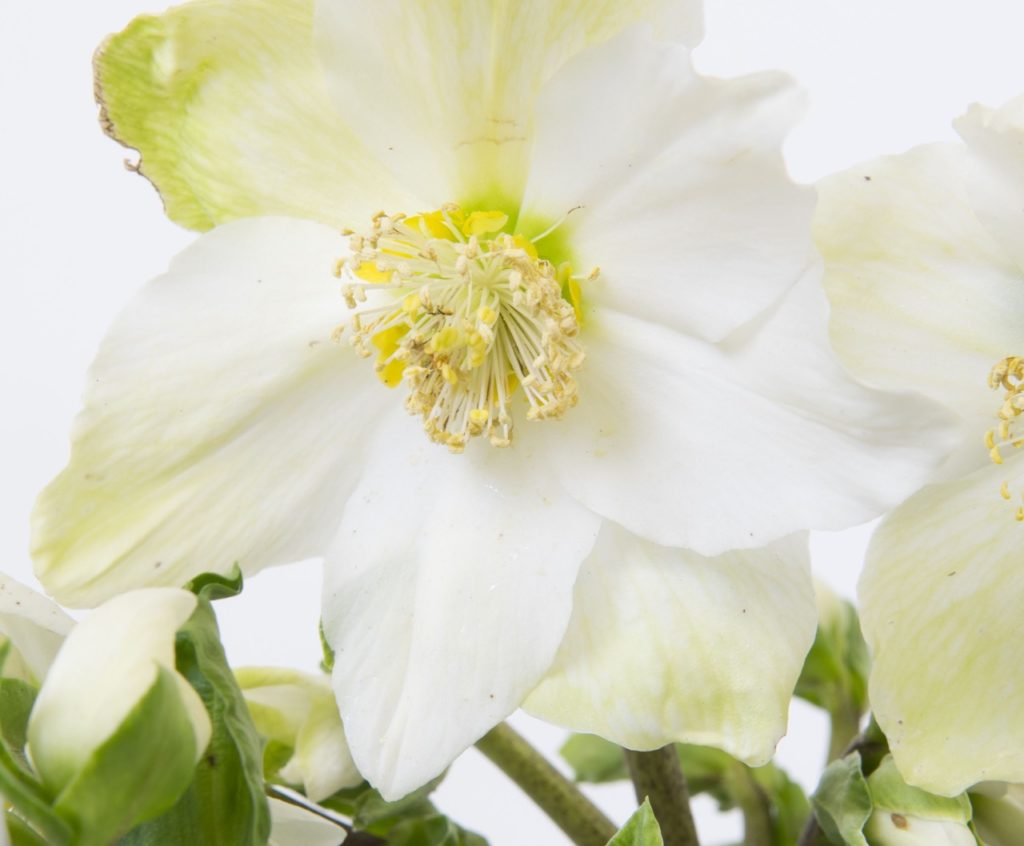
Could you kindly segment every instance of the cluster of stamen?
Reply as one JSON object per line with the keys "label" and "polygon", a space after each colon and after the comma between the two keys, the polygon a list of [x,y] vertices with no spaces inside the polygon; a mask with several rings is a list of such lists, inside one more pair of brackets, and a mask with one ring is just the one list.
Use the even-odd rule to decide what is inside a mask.
{"label": "cluster of stamen", "polygon": [[[1024,434],[1014,430],[1018,426],[1020,417],[1024,412],[1024,357],[1012,356],[999,361],[992,369],[989,375],[988,384],[991,389],[1004,391],[1003,402],[997,414],[999,422],[997,426],[988,430],[985,436],[985,444],[988,449],[991,460],[999,466],[1003,463],[1002,450],[1008,446],[1017,449],[1024,445]],[[1008,485],[1004,480],[1000,490],[1001,496],[1007,500],[1013,498]],[[1017,506],[1016,517],[1017,522],[1024,522],[1024,506]]]}
{"label": "cluster of stamen", "polygon": [[563,295],[563,289],[578,292],[578,282],[567,265],[557,268],[539,257],[530,240],[503,232],[508,217],[494,211],[466,213],[453,204],[435,212],[415,216],[376,214],[368,234],[348,233],[351,256],[339,262],[336,272],[344,281],[343,295],[352,315],[348,340],[362,357],[376,356],[376,374],[389,386],[408,384],[407,410],[422,417],[429,438],[459,453],[471,437],[486,435],[493,446],[509,446],[513,435],[513,397],[520,390],[527,403],[526,417],[534,421],[560,417],[578,402],[575,374],[585,357],[578,339],[579,321],[576,309]]}

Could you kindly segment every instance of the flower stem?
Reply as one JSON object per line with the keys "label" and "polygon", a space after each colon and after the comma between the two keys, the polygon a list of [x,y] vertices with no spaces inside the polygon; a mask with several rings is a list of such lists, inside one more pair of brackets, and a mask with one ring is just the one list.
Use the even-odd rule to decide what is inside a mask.
{"label": "flower stem", "polygon": [[648,797],[661,830],[665,846],[700,846],[690,807],[688,788],[680,765],[677,751],[672,744],[660,749],[648,752],[624,750],[626,762],[633,782],[638,803]]}
{"label": "flower stem", "polygon": [[744,818],[744,838],[741,846],[772,846],[773,837],[771,811],[772,805],[769,797],[757,782],[747,767],[737,762],[732,774],[731,784],[735,798]]}
{"label": "flower stem", "polygon": [[501,723],[477,742],[475,746],[525,792],[577,846],[604,846],[616,833],[616,826],[570,781],[563,776],[520,735],[506,723]]}

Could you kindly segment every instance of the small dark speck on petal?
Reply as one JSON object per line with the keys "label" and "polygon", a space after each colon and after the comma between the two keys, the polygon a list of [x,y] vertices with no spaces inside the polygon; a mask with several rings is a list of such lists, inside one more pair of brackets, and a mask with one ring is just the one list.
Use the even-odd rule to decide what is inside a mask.
{"label": "small dark speck on petal", "polygon": [[865,175],[864,177],[864,181],[868,182],[872,181],[872,177],[869,175]]}

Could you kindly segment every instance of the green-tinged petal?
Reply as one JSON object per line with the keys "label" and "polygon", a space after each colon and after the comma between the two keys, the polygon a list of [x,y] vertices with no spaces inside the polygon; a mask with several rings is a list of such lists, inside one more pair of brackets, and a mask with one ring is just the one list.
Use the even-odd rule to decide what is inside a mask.
{"label": "green-tinged petal", "polygon": [[411,202],[361,144],[331,104],[313,44],[313,0],[195,0],[156,16],[140,16],[101,47],[95,61],[96,87],[106,131],[119,141],[141,152],[140,172],[152,181],[161,194],[169,217],[185,226],[202,230],[235,218],[265,214],[282,214],[336,224],[358,224],[383,204],[405,208]]}
{"label": "green-tinged petal", "polygon": [[300,786],[308,797],[316,803],[341,789],[361,784],[362,779],[351,758],[334,695],[327,677],[284,669],[255,667],[236,670],[236,676],[258,729],[264,736],[294,750],[290,759],[281,767],[279,775],[283,782]]}
{"label": "green-tinged petal", "polygon": [[969,194],[970,153],[961,145],[928,145],[899,156],[877,159],[826,179],[819,184],[820,201],[815,220],[815,238],[826,259],[825,286],[832,304],[831,337],[845,364],[859,377],[880,388],[920,391],[970,419],[991,417],[999,403],[987,386],[988,370],[1005,356],[1017,354],[1024,343],[1024,278],[1009,254],[977,219]]}
{"label": "green-tinged petal", "polygon": [[267,846],[340,846],[346,836],[346,831],[340,825],[312,811],[278,799],[270,798],[270,806],[272,825],[271,834]]}
{"label": "green-tinged petal", "polygon": [[1024,581],[1021,577],[1020,546],[1024,525],[1014,520],[1017,504],[1000,497],[1000,483],[1005,482],[1015,498],[1024,490],[1024,456],[1015,455],[1002,466],[989,465],[962,479],[927,487],[893,512],[882,524],[872,540],[860,586],[863,630],[874,657],[869,692],[875,716],[888,739],[896,763],[907,782],[936,794],[951,796],[982,780],[1024,781],[1024,675],[1020,671],[1020,645],[1024,639]]}
{"label": "green-tinged petal", "polygon": [[956,122],[956,128],[966,141],[973,156],[971,176],[970,195],[979,218],[1016,262],[1018,268],[1024,277],[1024,239],[1020,236],[1024,227],[1024,96],[1020,96],[996,111],[976,104]]}
{"label": "green-tinged petal", "polygon": [[75,623],[56,603],[4,574],[0,574],[0,638],[10,643],[0,670],[0,675],[6,678],[19,678],[36,686],[41,683],[68,633]]}
{"label": "green-tinged petal", "polygon": [[805,541],[795,536],[765,549],[730,553],[712,558],[648,543],[610,524],[606,524],[576,583],[571,625],[551,669],[523,706],[537,716],[579,730],[591,732],[633,749],[653,749],[675,740],[720,747],[748,763],[761,764],[769,760],[786,727],[788,705],[801,665],[814,637],[817,616]]}
{"label": "green-tinged petal", "polygon": [[96,750],[109,740],[153,687],[162,668],[168,670],[193,726],[192,765],[198,760],[210,737],[210,719],[197,693],[184,678],[175,672],[175,634],[196,609],[197,597],[186,591],[170,588],[153,588],[126,593],[109,601],[76,626],[63,645],[38,696],[29,722],[29,744],[31,759],[47,786],[56,791],[64,787],[87,765]]}
{"label": "green-tinged petal", "polygon": [[638,21],[652,21],[659,36],[696,42],[701,28],[700,4],[691,0],[379,0],[321,0],[317,4],[317,40],[328,83],[340,114],[379,159],[389,166],[403,183],[436,205],[451,201],[515,212],[525,183],[533,130],[533,105],[539,89],[569,58]]}
{"label": "green-tinged petal", "polygon": [[296,220],[267,218],[234,222],[202,237],[174,261],[168,273],[147,285],[113,325],[90,371],[84,404],[73,431],[70,466],[42,493],[33,516],[33,554],[37,575],[53,595],[69,606],[89,605],[129,588],[159,584],[181,585],[203,571],[230,573],[236,562],[247,575],[263,567],[320,555],[337,528],[344,501],[359,469],[359,437],[378,417],[378,406],[395,402],[347,345],[332,343],[331,334],[348,313],[330,269],[343,247],[342,238],[327,226]]}

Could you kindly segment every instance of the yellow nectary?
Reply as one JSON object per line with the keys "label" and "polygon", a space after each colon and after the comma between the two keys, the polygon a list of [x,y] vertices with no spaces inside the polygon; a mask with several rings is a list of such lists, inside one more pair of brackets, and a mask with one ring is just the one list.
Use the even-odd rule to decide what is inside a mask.
{"label": "yellow nectary", "polygon": [[[531,240],[504,231],[509,218],[497,210],[466,212],[453,205],[415,216],[377,214],[369,234],[349,233],[351,257],[340,261],[336,272],[346,281],[343,293],[349,307],[357,311],[350,322],[352,346],[365,358],[377,354],[376,371],[383,382],[394,388],[404,379],[411,390],[405,405],[411,413],[422,416],[427,435],[458,453],[471,437],[486,434],[494,446],[509,446],[513,430],[511,398],[520,388],[528,405],[526,418],[536,420],[560,417],[578,401],[574,372],[581,367],[585,355],[578,340],[579,320],[576,308],[563,295],[563,288],[578,307],[578,285],[566,263],[557,268],[539,256]],[[368,300],[369,291],[385,293],[385,297]]]}

